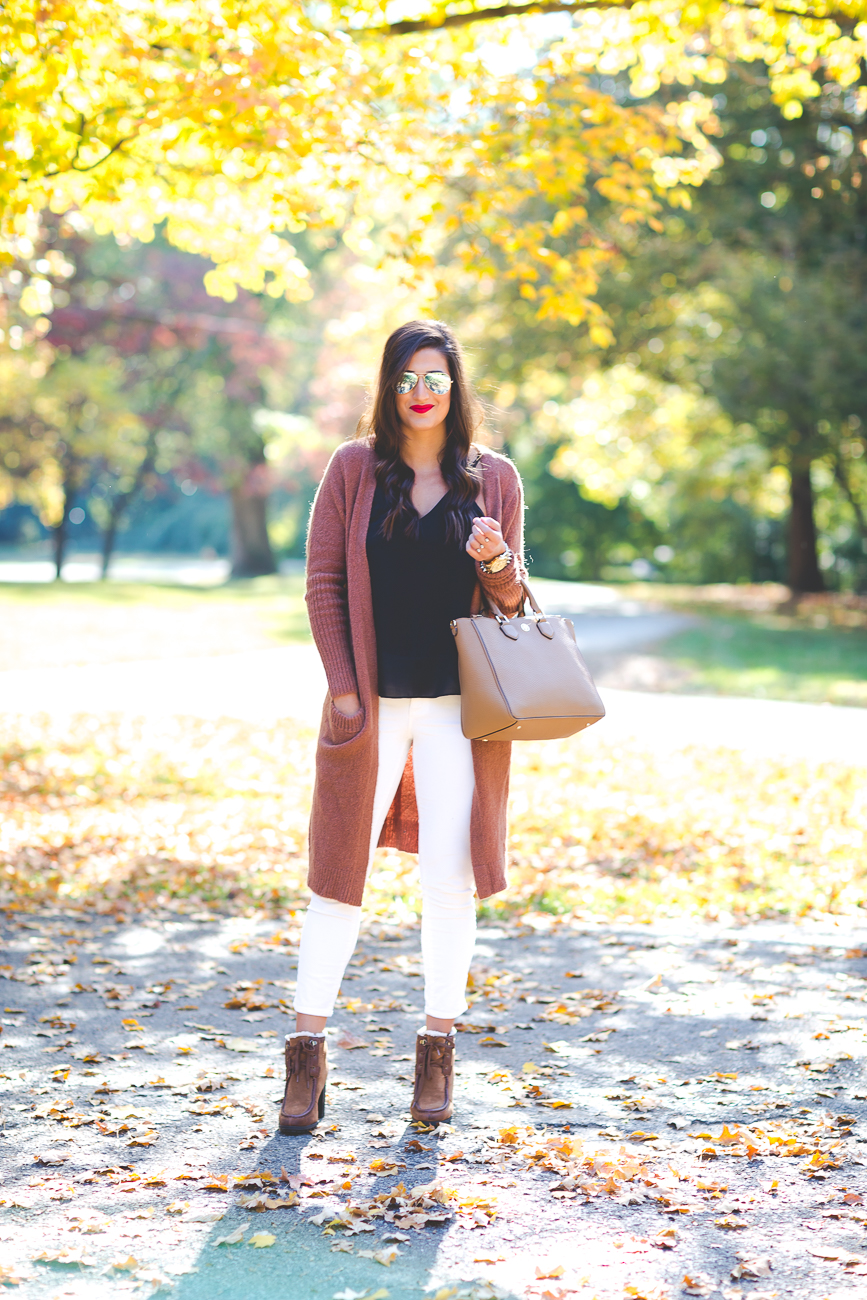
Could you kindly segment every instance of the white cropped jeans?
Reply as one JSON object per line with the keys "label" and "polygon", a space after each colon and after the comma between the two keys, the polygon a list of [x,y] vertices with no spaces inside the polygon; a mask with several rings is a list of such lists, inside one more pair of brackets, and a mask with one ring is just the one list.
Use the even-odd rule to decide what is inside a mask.
{"label": "white cropped jeans", "polygon": [[[463,736],[460,720],[460,695],[433,698],[379,699],[379,760],[371,830],[370,853],[371,859],[403,772],[411,744],[419,821],[419,864],[422,895],[421,944],[424,970],[426,1015],[440,1019],[453,1019],[467,1010],[466,985],[475,939],[474,879],[470,849],[470,820],[474,783],[471,742]],[[330,1016],[358,936],[362,909],[313,894],[305,915],[301,939],[294,1010],[316,1016]]]}

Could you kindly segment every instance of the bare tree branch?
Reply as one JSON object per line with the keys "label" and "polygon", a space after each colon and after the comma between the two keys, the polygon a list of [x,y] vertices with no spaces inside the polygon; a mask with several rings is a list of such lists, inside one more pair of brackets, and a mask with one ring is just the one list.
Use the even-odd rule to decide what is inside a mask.
{"label": "bare tree branch", "polygon": [[[538,0],[529,4],[508,4],[412,20],[403,20],[375,28],[354,29],[350,34],[356,37],[363,34],[396,35],[430,32],[482,21],[491,21],[508,17],[560,12],[573,13],[584,10],[631,9],[639,0],[575,0],[571,3],[566,0]],[[776,4],[771,5],[744,0],[730,0],[728,7],[734,9],[759,9],[763,12],[818,21],[833,21],[845,32],[851,31],[858,20],[849,14],[822,6],[809,6],[803,10]]]}
{"label": "bare tree branch", "polygon": [[834,457],[834,475],[836,480],[854,513],[858,529],[863,539],[867,541],[867,514],[864,507],[856,496],[839,451]]}

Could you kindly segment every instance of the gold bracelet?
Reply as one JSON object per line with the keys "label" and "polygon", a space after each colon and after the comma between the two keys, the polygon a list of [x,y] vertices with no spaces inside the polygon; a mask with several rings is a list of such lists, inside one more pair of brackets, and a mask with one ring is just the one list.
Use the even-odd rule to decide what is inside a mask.
{"label": "gold bracelet", "polygon": [[494,557],[489,562],[483,561],[479,561],[479,566],[482,572],[486,575],[491,576],[500,572],[507,567],[514,555],[508,547],[505,551]]}

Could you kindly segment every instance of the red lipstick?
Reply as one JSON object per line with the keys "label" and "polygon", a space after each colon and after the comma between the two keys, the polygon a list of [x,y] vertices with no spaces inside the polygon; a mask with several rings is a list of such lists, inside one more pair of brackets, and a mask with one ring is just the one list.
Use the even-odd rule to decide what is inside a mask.
{"label": "red lipstick", "polygon": [[417,413],[425,413],[433,408],[433,404],[429,404],[425,405],[413,405],[409,408],[413,411]]}

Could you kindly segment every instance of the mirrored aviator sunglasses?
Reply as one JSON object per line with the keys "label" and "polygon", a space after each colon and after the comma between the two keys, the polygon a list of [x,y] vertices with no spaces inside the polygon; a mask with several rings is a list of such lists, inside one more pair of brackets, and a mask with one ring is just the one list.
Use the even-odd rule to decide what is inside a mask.
{"label": "mirrored aviator sunglasses", "polygon": [[[437,395],[444,395],[449,392],[453,381],[449,375],[441,371],[430,371],[423,376],[425,386],[433,393]],[[417,386],[419,377],[415,372],[405,371],[395,386],[395,392],[399,394],[406,394],[412,391]]]}

